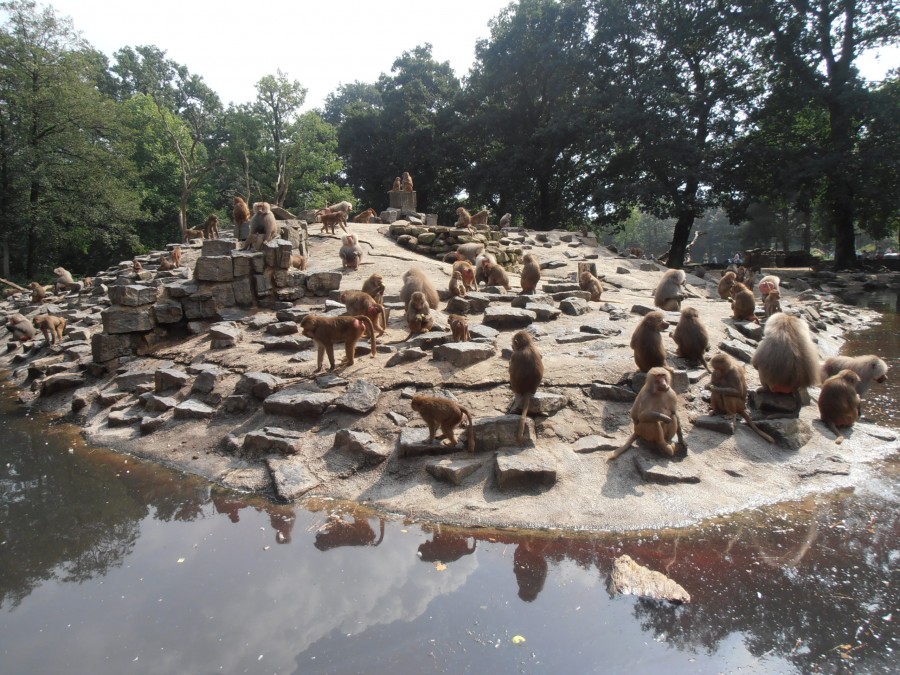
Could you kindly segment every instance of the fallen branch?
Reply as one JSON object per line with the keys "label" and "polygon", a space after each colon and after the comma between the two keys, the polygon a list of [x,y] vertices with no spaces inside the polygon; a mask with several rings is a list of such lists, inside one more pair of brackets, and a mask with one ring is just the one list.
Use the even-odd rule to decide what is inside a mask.
{"label": "fallen branch", "polygon": [[9,286],[19,290],[22,291],[26,292],[29,290],[15,283],[5,279],[1,278],[0,277],[0,282],[1,282]]}

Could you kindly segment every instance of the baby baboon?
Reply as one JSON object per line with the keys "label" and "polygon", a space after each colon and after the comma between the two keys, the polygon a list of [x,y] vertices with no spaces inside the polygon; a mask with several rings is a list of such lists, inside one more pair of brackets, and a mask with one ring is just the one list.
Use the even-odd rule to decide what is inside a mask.
{"label": "baby baboon", "polygon": [[858,391],[860,384],[860,378],[855,371],[847,368],[828,378],[822,385],[818,403],[820,418],[836,436],[835,444],[841,444],[844,438],[837,428],[846,428],[853,425],[860,415],[860,398]]}
{"label": "baby baboon", "polygon": [[159,257],[158,271],[168,271],[173,269],[173,265],[170,259],[167,255],[164,254]]}
{"label": "baby baboon", "polygon": [[376,212],[371,208],[369,208],[364,211],[356,215],[351,221],[358,224],[364,224],[369,223],[370,219],[377,216]]}
{"label": "baby baboon", "polygon": [[508,411],[509,415],[519,402],[522,408],[521,419],[516,441],[522,444],[527,416],[531,400],[542,380],[544,371],[542,356],[534,344],[531,335],[525,331],[519,331],[512,337],[512,353],[509,365],[510,385],[514,396]]}
{"label": "baby baboon", "polygon": [[386,311],[384,306],[379,304],[367,293],[360,291],[349,290],[340,293],[340,301],[346,306],[346,315],[353,316],[364,315],[370,318],[374,326],[378,331],[379,336],[384,334],[386,327]]}
{"label": "baby baboon", "polygon": [[172,248],[171,254],[173,263],[176,268],[181,266],[182,251],[180,246],[177,245]]}
{"label": "baby baboon", "polygon": [[824,363],[821,376],[823,379],[835,375],[846,368],[855,372],[860,379],[856,389],[861,397],[865,395],[873,382],[884,383],[887,379],[888,365],[874,354],[856,357],[838,356],[828,358]]}
{"label": "baby baboon", "polygon": [[709,368],[705,361],[704,356],[709,347],[709,339],[707,331],[700,319],[698,310],[692,307],[688,307],[681,310],[680,319],[673,332],[672,337],[678,347],[677,351],[678,355],[690,361],[702,364],[708,371]]}
{"label": "baby baboon", "polygon": [[665,366],[666,354],[661,334],[669,326],[661,311],[655,310],[647,314],[634,330],[630,343],[638,369],[642,372],[648,372],[651,368]]}
{"label": "baby baboon", "polygon": [[[680,421],[677,414],[678,401],[677,396],[671,386],[671,373],[666,367],[654,367],[649,370],[646,380],[631,409],[631,416],[635,430],[624,444],[612,453],[607,461],[612,461],[626,452],[637,439],[641,438],[648,444],[668,457],[673,457],[680,450],[686,454],[687,447],[683,437]],[[677,434],[678,445],[671,443],[672,438]]]}
{"label": "baby baboon", "polygon": [[600,301],[603,288],[598,278],[593,275],[590,271],[585,270],[581,274],[579,280],[579,285],[581,290],[591,293],[590,301]]}
{"label": "baby baboon", "polygon": [[764,304],[765,316],[767,320],[773,315],[782,311],[780,300],[781,297],[779,288],[772,288],[765,296]]}
{"label": "baby baboon", "polygon": [[679,311],[685,294],[686,273],[682,270],[672,269],[667,271],[663,276],[656,288],[654,294],[654,304],[663,310],[668,311]]}
{"label": "baby baboon", "polygon": [[508,275],[503,267],[497,263],[493,263],[488,266],[486,270],[486,282],[488,286],[502,286],[506,291],[510,291],[510,287]]}
{"label": "baby baboon", "polygon": [[401,187],[401,180],[400,176],[396,176],[394,180],[392,187],[390,191],[395,192],[400,191]]}
{"label": "baby baboon", "polygon": [[710,401],[714,413],[720,413],[727,416],[740,415],[755,432],[769,443],[774,443],[773,438],[761,430],[751,419],[746,410],[746,403],[747,389],[743,365],[736,362],[733,358],[726,354],[721,353],[714,355],[710,361],[711,373],[711,379],[710,390],[712,394]]}
{"label": "baby baboon", "polygon": [[42,285],[37,282],[31,282],[30,287],[32,290],[32,294],[31,299],[32,303],[44,303],[46,295],[46,290],[43,285]]}
{"label": "baby baboon", "polygon": [[368,316],[346,316],[330,317],[311,314],[306,316],[301,321],[300,326],[303,335],[312,339],[316,342],[318,349],[317,367],[315,372],[321,371],[323,367],[324,355],[327,351],[331,370],[335,370],[335,364],[333,344],[337,342],[345,342],[346,355],[341,368],[353,365],[356,344],[367,329],[371,348],[371,358],[375,358],[377,349],[374,327]]}
{"label": "baby baboon", "polygon": [[537,285],[541,278],[540,266],[535,256],[529,253],[523,257],[523,267],[520,278],[520,284],[522,289],[521,293],[535,294]]}
{"label": "baby baboon", "polygon": [[34,317],[33,322],[34,327],[40,329],[45,339],[48,344],[54,344],[63,340],[63,334],[67,324],[66,319],[59,316],[53,316],[46,314],[42,314]]}
{"label": "baby baboon", "polygon": [[758,282],[758,287],[762,296],[763,300],[765,300],[769,293],[774,290],[780,290],[780,277],[773,275],[766,275]]}
{"label": "baby baboon", "polygon": [[452,271],[454,273],[459,272],[462,278],[466,290],[477,290],[476,274],[475,267],[467,260],[459,260],[453,264]]}
{"label": "baby baboon", "polygon": [[454,342],[466,342],[470,340],[470,334],[468,328],[468,322],[466,317],[462,315],[450,314],[448,317],[448,322],[450,327]]}
{"label": "baby baboon", "polygon": [[[454,447],[457,443],[454,433],[455,427],[466,418],[467,422],[467,448],[470,453],[475,453],[475,436],[471,414],[467,409],[449,399],[421,394],[416,394],[411,401],[412,409],[420,414],[429,427],[429,440],[443,438],[442,444],[449,447]],[[439,425],[442,432],[442,436],[435,436]]]}
{"label": "baby baboon", "polygon": [[407,307],[414,292],[419,292],[423,294],[429,306],[433,309],[438,309],[439,305],[439,297],[431,282],[425,273],[421,269],[414,267],[407,271],[403,276],[403,285],[400,292],[400,300]]}
{"label": "baby baboon", "polygon": [[292,254],[291,256],[290,263],[292,268],[304,271],[307,269],[307,260],[305,256],[298,254]]}

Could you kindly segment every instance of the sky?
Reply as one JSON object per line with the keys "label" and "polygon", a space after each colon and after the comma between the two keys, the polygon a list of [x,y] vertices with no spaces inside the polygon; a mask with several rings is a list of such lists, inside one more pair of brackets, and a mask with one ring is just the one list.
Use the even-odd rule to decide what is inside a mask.
{"label": "sky", "polygon": [[[393,3],[375,0],[155,0],[149,2],[98,0],[38,0],[40,6],[51,4],[60,15],[72,17],[75,27],[92,46],[110,56],[124,46],[154,45],[166,51],[167,56],[201,76],[225,103],[250,103],[256,96],[255,84],[265,75],[274,75],[278,69],[308,89],[304,109],[323,107],[325,97],[343,83],[376,81],[380,74],[388,72],[399,55],[427,42],[433,46],[432,56],[439,62],[448,61],[458,77],[465,77],[473,62],[476,41],[490,36],[489,24],[512,0],[408,0]],[[879,57],[871,53],[856,60],[861,72],[870,79],[882,79],[888,68],[900,66],[900,46]]]}
{"label": "sky", "polygon": [[511,0],[407,0],[400,2],[369,0],[159,0],[148,2],[97,0],[38,0],[39,6],[52,5],[59,15],[72,17],[75,29],[93,46],[109,56],[124,46],[154,45],[166,51],[167,57],[189,68],[218,93],[224,104],[252,102],[256,95],[255,84],[265,75],[274,75],[278,69],[308,89],[305,109],[323,106],[325,97],[343,83],[376,81],[381,73],[389,73],[393,63],[401,54],[427,42],[433,45],[432,56],[439,62],[448,61],[460,79],[466,75],[473,61],[476,40],[490,36],[489,23]]}

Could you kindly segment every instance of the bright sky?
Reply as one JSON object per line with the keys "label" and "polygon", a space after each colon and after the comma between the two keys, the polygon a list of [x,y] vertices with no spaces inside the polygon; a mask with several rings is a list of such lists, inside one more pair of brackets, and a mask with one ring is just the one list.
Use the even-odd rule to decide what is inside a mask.
{"label": "bright sky", "polygon": [[[72,18],[76,29],[96,48],[110,56],[124,46],[154,45],[167,52],[167,56],[199,75],[220,95],[224,104],[254,101],[256,81],[280,69],[308,89],[305,108],[322,107],[325,97],[339,85],[358,81],[372,83],[383,73],[389,73],[394,60],[404,52],[428,42],[437,61],[449,61],[459,78],[466,76],[473,62],[475,41],[490,36],[488,22],[513,0],[288,0],[152,0],[148,2],[99,0],[50,0],[57,13]],[[856,61],[863,75],[871,79],[882,79],[888,68],[900,66],[900,46],[879,57],[867,54]]]}
{"label": "bright sky", "polygon": [[285,0],[152,0],[148,2],[91,0],[38,0],[40,7],[50,3],[59,15],[71,17],[76,28],[91,45],[110,56],[124,46],[154,45],[166,51],[167,56],[201,76],[226,104],[254,101],[256,81],[280,69],[308,89],[305,108],[321,107],[328,93],[352,81],[373,82],[383,73],[389,73],[395,58],[421,44],[432,43],[432,55],[438,62],[449,61],[459,78],[466,75],[473,61],[475,41],[489,36],[489,23],[511,0]]}

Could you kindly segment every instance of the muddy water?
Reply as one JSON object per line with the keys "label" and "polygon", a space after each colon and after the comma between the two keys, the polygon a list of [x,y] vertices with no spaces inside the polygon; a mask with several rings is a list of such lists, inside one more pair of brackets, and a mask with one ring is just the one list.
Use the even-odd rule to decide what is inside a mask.
{"label": "muddy water", "polygon": [[[5,397],[0,398],[0,673],[282,673],[563,672],[582,673],[811,672],[896,672],[900,647],[900,461],[886,461],[882,477],[861,488],[728,518],[677,531],[581,536],[453,529],[393,519],[327,502],[288,507],[224,491],[204,481],[84,445],[72,428],[27,417]],[[674,606],[609,595],[604,584],[614,558],[623,553],[672,577],[692,593],[691,605]],[[847,352],[890,354],[898,374],[900,324],[892,314],[881,326],[853,340]],[[866,413],[896,426],[898,391],[895,378]]]}

